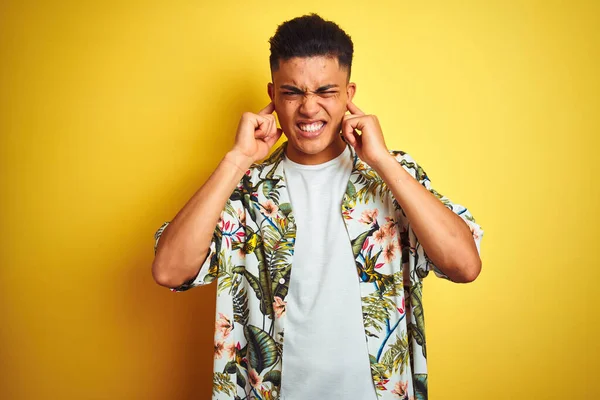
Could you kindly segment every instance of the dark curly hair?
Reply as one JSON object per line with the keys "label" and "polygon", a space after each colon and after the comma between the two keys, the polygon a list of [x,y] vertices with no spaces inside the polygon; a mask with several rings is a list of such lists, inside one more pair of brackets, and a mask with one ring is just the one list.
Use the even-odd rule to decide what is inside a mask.
{"label": "dark curly hair", "polygon": [[296,57],[326,56],[337,57],[339,65],[347,69],[349,79],[351,69],[353,53],[353,43],[349,35],[345,32],[334,22],[325,20],[315,13],[291,19],[279,25],[273,37],[269,38],[270,48],[270,61],[271,73],[278,70],[280,60],[286,60]]}

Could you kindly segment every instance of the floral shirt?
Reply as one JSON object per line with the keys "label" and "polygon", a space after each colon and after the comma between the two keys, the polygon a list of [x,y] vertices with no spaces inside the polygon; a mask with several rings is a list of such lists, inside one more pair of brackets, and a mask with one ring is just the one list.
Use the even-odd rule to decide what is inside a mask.
{"label": "floral shirt", "polygon": [[[253,165],[246,173],[228,200],[213,235],[209,254],[196,277],[172,290],[179,292],[217,280],[217,313],[214,348],[213,399],[272,400],[280,396],[286,315],[286,297],[292,273],[296,225],[284,177],[282,161],[286,146],[285,142],[263,163]],[[347,234],[353,250],[361,295],[365,338],[368,347],[373,384],[380,399],[427,399],[427,379],[426,346],[422,297],[422,280],[431,270],[439,277],[447,278],[428,258],[416,237],[405,214],[380,176],[352,151],[353,167],[340,207],[347,229]],[[466,208],[452,202],[431,188],[429,178],[407,153],[393,151],[392,155],[418,181],[468,224],[478,249],[483,232]],[[168,223],[164,223],[155,235],[155,250],[161,235]]]}

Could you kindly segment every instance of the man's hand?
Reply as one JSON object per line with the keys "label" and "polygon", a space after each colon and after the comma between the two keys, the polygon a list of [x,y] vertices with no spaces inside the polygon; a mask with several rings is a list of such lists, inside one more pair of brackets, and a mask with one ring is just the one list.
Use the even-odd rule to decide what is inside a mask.
{"label": "man's hand", "polygon": [[266,157],[271,147],[275,144],[282,134],[282,130],[277,127],[275,118],[272,114],[275,110],[273,103],[270,103],[257,114],[247,112],[242,115],[237,130],[234,146],[232,152],[236,153],[238,161],[243,158],[247,167],[253,163]]}
{"label": "man's hand", "polygon": [[378,119],[375,115],[367,115],[363,112],[355,105],[350,101],[347,104],[347,108],[350,113],[344,116],[342,124],[342,134],[345,139],[355,150],[360,158],[375,169],[379,164],[390,157]]}

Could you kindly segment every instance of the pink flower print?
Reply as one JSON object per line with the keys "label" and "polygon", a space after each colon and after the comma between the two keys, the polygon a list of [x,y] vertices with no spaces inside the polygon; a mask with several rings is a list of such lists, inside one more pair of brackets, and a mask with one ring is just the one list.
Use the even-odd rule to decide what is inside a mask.
{"label": "pink flower print", "polygon": [[229,342],[224,345],[224,350],[229,360],[231,360],[235,358],[237,348],[235,344],[233,342]]}
{"label": "pink flower print", "polygon": [[215,340],[214,347],[214,357],[217,359],[221,359],[223,355],[223,352],[225,348],[225,344],[224,340]]}
{"label": "pink flower print", "polygon": [[273,307],[274,310],[277,318],[279,318],[285,315],[286,309],[286,302],[276,295],[274,298]]}
{"label": "pink flower print", "polygon": [[225,221],[224,219],[220,219],[219,221],[219,225],[220,229],[224,232],[229,232],[235,229],[235,224],[234,224],[229,221]]}
{"label": "pink flower print", "polygon": [[405,298],[403,297],[402,296],[401,307],[397,307],[398,310],[401,315],[405,313]]}
{"label": "pink flower print", "polygon": [[231,247],[231,233],[237,229],[237,225],[233,222],[229,221],[225,221],[224,219],[220,219],[219,222],[219,229],[224,233],[223,238],[225,241],[227,247]]}
{"label": "pink flower print", "polygon": [[373,233],[373,238],[376,243],[382,243],[385,239],[387,237],[387,233],[384,229],[383,226],[382,228],[378,230]]}
{"label": "pink flower print", "polygon": [[392,393],[398,397],[402,398],[406,398],[406,391],[408,386],[408,382],[406,381],[404,382],[397,382],[394,388],[391,392]]}
{"label": "pink flower print", "polygon": [[385,236],[388,237],[393,237],[395,236],[397,231],[395,222],[392,220],[391,220],[385,224],[381,229],[382,230],[385,232]]}
{"label": "pink flower print", "polygon": [[391,263],[389,262],[393,261],[396,256],[396,254],[399,249],[399,245],[397,240],[391,240],[385,247],[383,251],[383,256],[386,263]]}
{"label": "pink flower print", "polygon": [[269,199],[262,204],[261,205],[263,209],[263,214],[268,217],[273,218],[277,216],[278,211],[278,207],[273,201]]}
{"label": "pink flower print", "polygon": [[216,325],[216,331],[218,331],[222,334],[223,338],[226,338],[230,333],[233,327],[231,323],[231,320],[221,313],[219,313],[219,318],[216,322],[215,327]]}
{"label": "pink flower print", "polygon": [[367,210],[363,211],[360,220],[359,218],[359,222],[369,225],[373,224],[376,220],[379,213],[379,209],[370,209],[372,210]]}
{"label": "pink flower print", "polygon": [[258,389],[261,387],[263,380],[261,376],[252,368],[249,368],[248,373],[248,378],[250,385],[256,389]]}
{"label": "pink flower print", "polygon": [[369,243],[369,238],[367,237],[363,243],[361,251],[362,249],[362,251],[366,250],[369,244],[368,241]]}

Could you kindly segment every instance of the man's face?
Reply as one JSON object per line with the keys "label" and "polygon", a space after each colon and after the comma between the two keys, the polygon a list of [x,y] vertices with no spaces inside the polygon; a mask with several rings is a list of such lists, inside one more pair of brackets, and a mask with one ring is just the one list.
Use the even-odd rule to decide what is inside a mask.
{"label": "man's face", "polygon": [[343,117],[347,109],[347,102],[353,98],[356,87],[354,83],[348,83],[348,72],[346,68],[340,68],[336,57],[319,56],[306,58],[293,58],[286,61],[280,61],[279,68],[273,75],[273,83],[269,83],[268,88],[269,95],[274,105],[281,126],[289,142],[286,155],[293,161],[304,164],[316,164],[328,161],[339,155],[345,146],[339,134]]}

